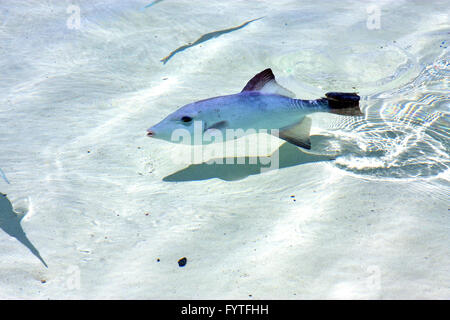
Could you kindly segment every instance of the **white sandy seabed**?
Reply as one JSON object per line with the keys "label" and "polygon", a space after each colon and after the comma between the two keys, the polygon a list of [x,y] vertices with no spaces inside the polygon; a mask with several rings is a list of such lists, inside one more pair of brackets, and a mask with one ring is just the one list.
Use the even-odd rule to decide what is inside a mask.
{"label": "white sandy seabed", "polygon": [[[8,197],[0,197],[0,298],[5,299],[248,299],[386,299],[450,299],[449,134],[449,10],[446,1],[199,1],[165,0],[143,9],[152,2],[138,1],[30,1],[0,3],[0,191]],[[182,105],[200,99],[239,92],[252,75],[270,66],[281,83],[303,98],[316,98],[328,91],[359,91],[366,119],[344,120],[318,114],[313,116],[313,155],[285,145],[280,149],[280,169],[260,173],[258,165],[191,165],[174,161],[174,154],[189,153],[191,148],[146,138],[145,130]],[[211,32],[228,29],[260,17],[246,26],[180,51],[163,64],[160,60],[179,47],[193,42]],[[187,265],[179,268],[177,260],[186,256]],[[333,149],[336,154],[333,159],[325,153]]]}

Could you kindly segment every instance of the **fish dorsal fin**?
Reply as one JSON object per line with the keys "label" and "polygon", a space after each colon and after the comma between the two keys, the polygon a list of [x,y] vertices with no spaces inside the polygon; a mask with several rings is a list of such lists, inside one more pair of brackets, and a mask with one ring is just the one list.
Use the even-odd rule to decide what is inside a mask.
{"label": "fish dorsal fin", "polygon": [[271,81],[275,81],[275,77],[271,69],[269,68],[255,75],[246,85],[242,91],[260,91],[267,83]]}
{"label": "fish dorsal fin", "polygon": [[310,136],[311,120],[309,117],[305,117],[299,122],[294,124],[280,129],[279,134],[279,138],[280,138],[290,143],[295,145],[309,150],[311,147]]}
{"label": "fish dorsal fin", "polygon": [[276,94],[293,98],[295,94],[279,85],[276,81],[272,70],[269,68],[257,74],[247,83],[242,92],[249,91],[255,91],[267,94]]}

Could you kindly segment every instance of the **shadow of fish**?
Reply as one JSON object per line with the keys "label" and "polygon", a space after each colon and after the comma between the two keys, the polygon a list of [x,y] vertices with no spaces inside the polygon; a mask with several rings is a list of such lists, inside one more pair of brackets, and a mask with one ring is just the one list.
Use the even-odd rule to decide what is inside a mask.
{"label": "shadow of fish", "polygon": [[165,65],[168,61],[170,59],[176,54],[187,49],[188,48],[198,45],[204,42],[218,37],[224,34],[232,32],[240,29],[243,28],[252,22],[262,19],[264,17],[260,17],[246,22],[238,26],[222,30],[211,32],[201,36],[200,38],[195,41],[195,42],[184,45],[171,52],[169,55],[164,58],[160,60]]}
{"label": "shadow of fish", "polygon": [[146,9],[152,7],[154,5],[155,5],[160,2],[165,1],[163,0],[156,0],[152,2],[144,7],[143,9]]}
{"label": "shadow of fish", "polygon": [[10,184],[10,183],[2,169],[0,167],[0,175],[4,180],[6,183]]}
{"label": "shadow of fish", "polygon": [[15,238],[31,251],[44,265],[44,266],[48,268],[47,264],[40,255],[39,251],[32,244],[27,237],[20,224],[22,218],[26,215],[22,214],[19,214],[14,211],[11,203],[5,194],[0,193],[0,228],[9,235]]}
{"label": "shadow of fish", "polygon": [[[231,162],[226,158],[212,160],[213,163],[208,163],[194,164],[170,175],[163,178],[163,181],[170,182],[175,182],[196,181],[217,178],[226,181],[232,181],[244,179],[251,175],[261,174],[263,167],[267,170],[271,170],[268,166],[261,164],[259,157],[253,157],[247,156],[245,157],[234,157]],[[295,166],[308,163],[334,160],[334,158],[330,156],[306,153],[299,148],[289,143],[284,143],[277,151],[279,154],[279,169]],[[220,165],[224,163],[232,163],[237,165]]]}

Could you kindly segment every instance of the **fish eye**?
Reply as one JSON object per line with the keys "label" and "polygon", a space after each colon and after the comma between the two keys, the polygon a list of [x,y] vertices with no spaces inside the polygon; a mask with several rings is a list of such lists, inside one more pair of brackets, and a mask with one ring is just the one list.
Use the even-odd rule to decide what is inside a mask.
{"label": "fish eye", "polygon": [[183,116],[181,119],[182,122],[187,123],[191,122],[193,120],[192,117],[187,116]]}

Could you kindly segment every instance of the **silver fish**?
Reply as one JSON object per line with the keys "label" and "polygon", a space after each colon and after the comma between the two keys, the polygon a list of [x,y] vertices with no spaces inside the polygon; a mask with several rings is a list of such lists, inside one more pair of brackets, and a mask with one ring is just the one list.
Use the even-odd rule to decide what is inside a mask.
{"label": "silver fish", "polygon": [[[261,130],[276,130],[278,137],[302,148],[311,149],[310,134],[311,120],[307,115],[317,112],[326,112],[348,116],[359,116],[363,115],[359,107],[360,97],[355,93],[328,92],[324,98],[313,100],[294,99],[294,94],[277,83],[271,69],[266,69],[253,77],[240,93],[212,98],[191,103],[180,108],[155,125],[147,129],[147,136],[176,143],[205,144],[212,140],[198,138],[198,131],[202,134],[220,131],[226,140],[237,137],[233,135],[225,134],[225,131],[230,130],[246,133]],[[191,138],[180,140],[175,132],[185,131]]]}

